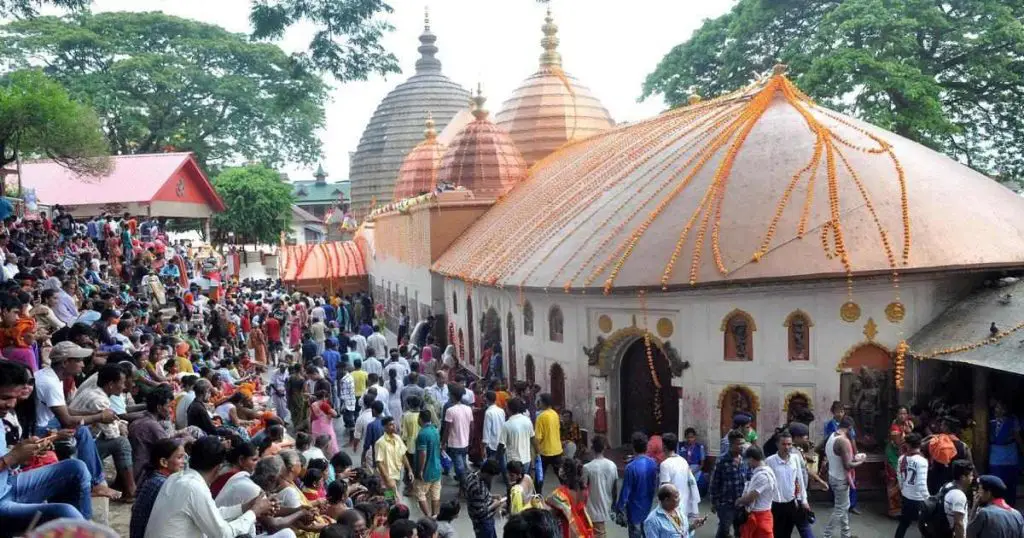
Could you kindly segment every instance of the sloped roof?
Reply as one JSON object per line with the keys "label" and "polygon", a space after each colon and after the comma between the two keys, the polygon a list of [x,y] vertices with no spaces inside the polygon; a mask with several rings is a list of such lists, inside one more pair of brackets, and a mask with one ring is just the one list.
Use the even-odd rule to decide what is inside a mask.
{"label": "sloped roof", "polygon": [[111,156],[112,168],[108,175],[101,177],[80,175],[52,161],[30,161],[22,164],[22,184],[28,188],[35,188],[39,202],[48,205],[65,205],[70,206],[137,203],[152,202],[157,195],[180,171],[184,171],[192,178],[207,204],[217,211],[223,211],[225,206],[190,152]]}
{"label": "sloped roof", "polygon": [[354,241],[338,241],[317,244],[289,245],[283,247],[279,259],[281,280],[290,283],[313,280],[330,280],[360,277],[365,277],[367,273],[362,255]]}
{"label": "sloped roof", "polygon": [[328,183],[318,183],[314,180],[301,180],[292,182],[293,195],[295,196],[296,203],[300,205],[311,204],[329,203],[336,202],[343,198],[350,201],[350,190],[351,186],[349,181],[345,180]]}
{"label": "sloped roof", "polygon": [[323,224],[322,220],[306,210],[294,204],[291,206],[292,212],[292,218],[294,222]]}
{"label": "sloped roof", "polygon": [[[1024,282],[1015,281],[1005,286],[986,287],[976,290],[967,297],[950,307],[938,317],[915,334],[908,342],[910,348],[909,355],[924,360],[935,359],[969,364],[1024,375],[1024,344],[1019,336],[1010,336],[1024,328]],[[995,323],[995,335],[991,330]]]}

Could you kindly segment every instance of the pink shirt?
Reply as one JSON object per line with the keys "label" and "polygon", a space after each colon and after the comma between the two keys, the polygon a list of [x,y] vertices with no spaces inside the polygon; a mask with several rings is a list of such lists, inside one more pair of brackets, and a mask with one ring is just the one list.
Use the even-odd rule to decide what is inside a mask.
{"label": "pink shirt", "polygon": [[460,403],[453,406],[448,409],[445,415],[445,422],[449,424],[448,435],[448,446],[455,448],[467,448],[469,444],[470,428],[473,419],[472,410],[469,406]]}

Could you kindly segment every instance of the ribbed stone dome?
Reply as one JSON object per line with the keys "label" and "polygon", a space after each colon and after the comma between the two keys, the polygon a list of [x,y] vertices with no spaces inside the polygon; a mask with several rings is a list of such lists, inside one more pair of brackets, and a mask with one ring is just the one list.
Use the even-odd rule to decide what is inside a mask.
{"label": "ribbed stone dome", "polygon": [[436,37],[430,30],[428,18],[423,35],[419,37],[421,58],[416,62],[416,73],[389,93],[380,103],[366,127],[351,161],[350,172],[352,204],[353,212],[360,218],[368,212],[371,200],[376,199],[379,205],[391,200],[402,163],[411,150],[423,140],[423,125],[431,113],[438,130],[442,130],[459,111],[466,108],[471,96],[469,91],[447,78],[441,71],[441,63],[435,56],[438,50],[435,45]]}
{"label": "ribbed stone dome", "polygon": [[544,36],[541,42],[544,51],[540,58],[540,69],[524,81],[504,103],[495,120],[497,125],[507,131],[521,152],[528,166],[532,166],[570,141],[583,139],[609,129],[615,125],[609,113],[588,88],[562,69],[561,57],[557,50],[557,28],[549,11],[542,28]]}

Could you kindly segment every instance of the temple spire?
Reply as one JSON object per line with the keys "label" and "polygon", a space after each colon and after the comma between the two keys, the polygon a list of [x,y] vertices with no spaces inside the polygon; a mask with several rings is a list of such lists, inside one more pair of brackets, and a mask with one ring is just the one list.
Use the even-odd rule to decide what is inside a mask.
{"label": "temple spire", "polygon": [[545,19],[545,23],[542,27],[542,31],[544,36],[540,42],[544,51],[540,57],[540,63],[542,68],[561,67],[561,56],[557,49],[559,42],[557,35],[558,30],[558,26],[554,23],[550,7],[548,7]]}
{"label": "temple spire", "polygon": [[424,30],[419,39],[421,45],[417,48],[421,54],[421,58],[416,61],[416,69],[417,73],[426,72],[440,72],[441,68],[441,63],[435,56],[439,49],[435,44],[437,38],[431,31],[429,13],[429,8],[425,7]]}
{"label": "temple spire", "polygon": [[319,164],[314,176],[316,179],[316,183],[321,184],[326,183],[327,174],[324,170],[321,163]]}
{"label": "temple spire", "polygon": [[478,82],[477,90],[475,95],[472,100],[473,106],[472,113],[477,120],[481,120],[486,119],[489,113],[484,106],[487,99],[484,96],[482,92],[482,85]]}
{"label": "temple spire", "polygon": [[425,124],[426,130],[425,128],[424,134],[426,139],[429,140],[436,138],[437,134],[435,127],[435,123],[432,116],[432,112],[428,111],[427,118]]}

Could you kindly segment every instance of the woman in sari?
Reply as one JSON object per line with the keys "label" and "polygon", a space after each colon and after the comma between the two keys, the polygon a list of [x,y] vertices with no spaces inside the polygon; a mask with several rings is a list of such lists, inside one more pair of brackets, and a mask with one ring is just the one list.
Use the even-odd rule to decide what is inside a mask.
{"label": "woman in sari", "polygon": [[587,499],[586,491],[581,485],[582,465],[576,460],[564,459],[558,471],[559,487],[547,498],[546,503],[555,515],[561,529],[561,538],[593,538],[594,534],[593,525],[585,509]]}
{"label": "woman in sari", "polygon": [[[302,471],[301,455],[293,450],[285,450],[278,455],[284,464],[283,472],[279,475],[276,483],[266,490],[274,492],[274,496],[279,502],[282,509],[290,511],[301,509],[309,509],[315,514],[319,514],[319,508],[327,503],[324,501],[310,502],[296,485],[296,481]],[[315,515],[312,519],[300,519],[292,528],[298,538],[318,538],[321,531],[335,521],[323,515]]]}
{"label": "woman in sari", "polygon": [[510,485],[508,492],[506,509],[510,515],[515,515],[529,508],[543,508],[542,503],[537,502],[538,498],[532,478],[525,472],[523,463],[518,461],[510,461],[507,465],[508,480]]}
{"label": "woman in sari", "polygon": [[267,363],[267,341],[266,336],[261,328],[260,324],[255,324],[252,328],[249,340],[249,348],[253,350],[254,354],[254,360],[258,363],[266,365]]}
{"label": "woman in sari", "polygon": [[289,373],[289,377],[287,383],[287,396],[289,413],[291,416],[292,424],[296,431],[308,430],[309,426],[309,408],[308,399],[305,393],[305,380],[302,374],[301,369],[298,365],[293,365]]}
{"label": "woman in sari", "polygon": [[1020,452],[1024,444],[1022,440],[1020,424],[1018,418],[1008,414],[1006,404],[996,401],[994,408],[994,418],[990,421],[989,436],[990,441],[989,458],[989,469],[990,473],[1002,479],[1007,487],[1005,501],[1012,507],[1015,503],[1020,470]]}
{"label": "woman in sari", "polygon": [[329,450],[325,450],[325,455],[329,460],[338,450],[336,435],[333,425],[333,419],[339,415],[330,404],[328,392],[322,390],[316,393],[315,400],[310,406],[311,428],[311,435],[315,438],[325,434],[330,439]]}
{"label": "woman in sari", "polygon": [[901,405],[897,410],[897,414],[889,429],[889,437],[885,449],[886,463],[885,467],[886,487],[888,506],[888,514],[890,518],[896,518],[901,514],[902,494],[899,486],[897,473],[899,457],[905,453],[904,439],[906,435],[913,432],[913,423],[907,408]]}

